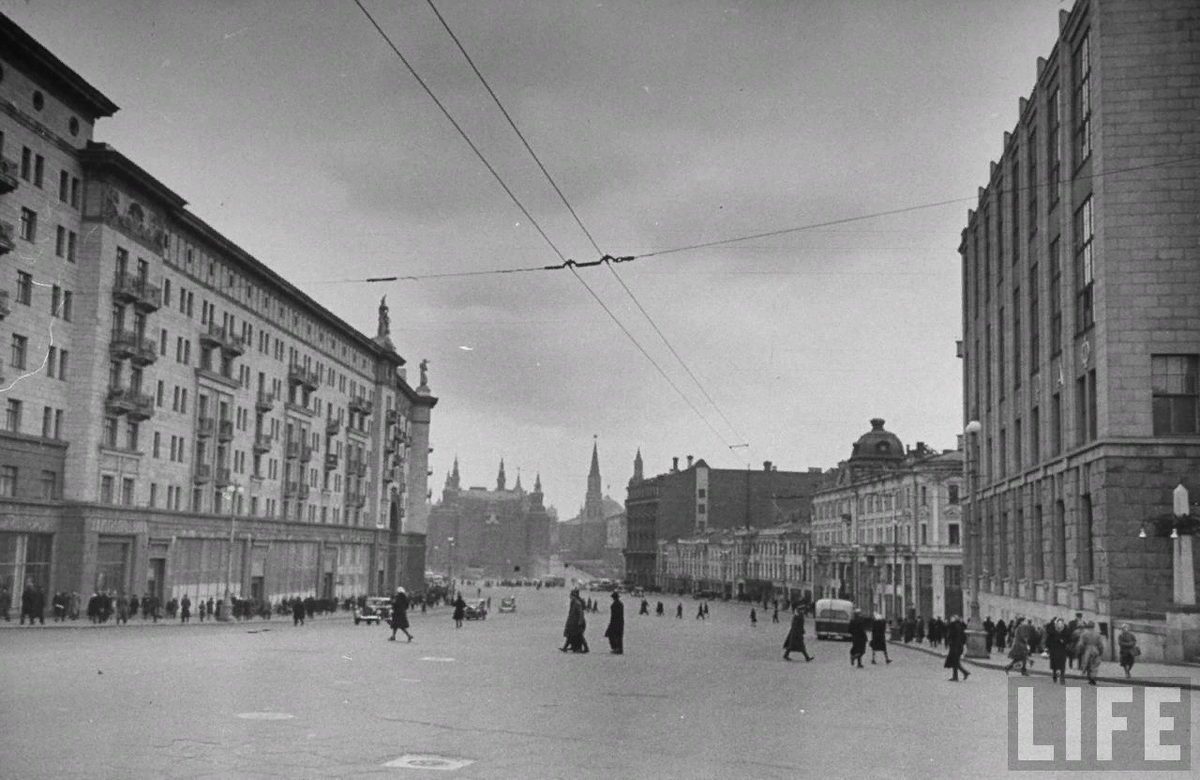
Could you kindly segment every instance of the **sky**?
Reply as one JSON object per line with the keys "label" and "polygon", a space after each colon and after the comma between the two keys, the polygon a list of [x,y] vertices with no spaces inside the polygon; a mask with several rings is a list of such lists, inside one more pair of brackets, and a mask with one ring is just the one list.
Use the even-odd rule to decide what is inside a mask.
{"label": "sky", "polygon": [[[567,520],[582,506],[593,441],[598,448],[604,491],[621,502],[639,448],[649,477],[692,455],[717,468],[758,468],[768,459],[781,470],[835,467],[876,416],[906,443],[951,449],[963,427],[961,365],[954,348],[961,331],[959,233],[1036,77],[1036,59],[1050,54],[1065,3],[1052,0],[860,0],[593,2],[558,0],[433,1],[578,218],[577,224],[426,1],[361,0],[364,6],[548,238],[540,235],[353,0],[96,0],[0,0],[1,10],[122,108],[96,126],[95,139],[112,145],[188,201],[190,210],[353,326],[374,336],[379,299],[387,295],[393,339],[417,384],[417,363],[426,358],[434,396],[430,485],[436,500],[455,456],[467,485],[494,486],[501,458],[511,485],[518,473],[527,490],[540,473],[548,504]],[[603,253],[635,261],[587,268],[365,283],[366,278],[506,270],[594,261]]]}

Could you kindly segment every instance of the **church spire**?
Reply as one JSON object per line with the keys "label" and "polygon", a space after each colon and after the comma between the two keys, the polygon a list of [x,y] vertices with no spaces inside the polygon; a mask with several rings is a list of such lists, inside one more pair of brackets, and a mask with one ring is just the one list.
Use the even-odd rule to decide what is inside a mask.
{"label": "church spire", "polygon": [[599,469],[597,444],[594,435],[593,449],[588,479],[588,484],[584,507],[581,512],[585,522],[590,521],[603,521],[604,513],[601,488],[601,478]]}
{"label": "church spire", "polygon": [[518,467],[518,471],[515,484],[514,489],[517,493],[523,492],[521,481],[520,469]]}
{"label": "church spire", "polygon": [[542,485],[540,479],[540,472],[538,472],[535,478],[534,493],[538,494],[542,494]]}
{"label": "church spire", "polygon": [[630,481],[631,486],[644,480],[643,461],[639,447],[635,456],[633,476]]}
{"label": "church spire", "polygon": [[506,488],[506,478],[503,458],[501,459],[499,469],[497,480],[497,491],[504,491]]}
{"label": "church spire", "polygon": [[454,459],[452,472],[450,477],[448,486],[455,490],[459,490],[461,485],[460,480],[459,464],[457,456]]}

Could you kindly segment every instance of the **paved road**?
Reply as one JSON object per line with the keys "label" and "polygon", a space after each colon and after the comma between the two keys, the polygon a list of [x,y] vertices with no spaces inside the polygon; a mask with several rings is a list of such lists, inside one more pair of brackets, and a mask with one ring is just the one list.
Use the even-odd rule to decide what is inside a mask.
{"label": "paved road", "polygon": [[[627,604],[626,655],[611,656],[602,635],[607,613],[589,616],[590,655],[560,654],[566,592],[516,590],[520,611],[455,628],[446,609],[412,617],[415,643],[389,642],[384,628],[353,625],[345,618],[318,618],[301,629],[281,620],[239,624],[169,625],[71,630],[0,631],[0,778],[301,778],[334,777],[585,778],[989,778],[1006,777],[1007,703],[1004,674],[980,669],[967,683],[949,684],[939,659],[897,648],[893,665],[850,669],[843,643],[810,642],[815,662],[783,662],[779,649],[787,627],[763,619],[751,629],[746,607],[714,603],[709,622],[695,621],[695,602],[686,600],[685,618],[638,616],[636,600]],[[473,761],[457,770],[392,768],[384,765],[407,754]],[[1200,745],[1200,702],[1193,701],[1193,743]],[[493,604],[510,591],[493,589]],[[606,607],[608,594],[592,594]]]}

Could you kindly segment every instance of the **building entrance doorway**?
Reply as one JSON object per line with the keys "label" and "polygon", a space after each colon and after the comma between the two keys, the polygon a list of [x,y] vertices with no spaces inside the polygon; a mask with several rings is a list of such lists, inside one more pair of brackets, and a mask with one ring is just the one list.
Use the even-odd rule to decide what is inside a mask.
{"label": "building entrance doorway", "polygon": [[145,594],[158,600],[159,605],[164,603],[164,586],[166,566],[166,560],[162,558],[151,558],[149,561]]}

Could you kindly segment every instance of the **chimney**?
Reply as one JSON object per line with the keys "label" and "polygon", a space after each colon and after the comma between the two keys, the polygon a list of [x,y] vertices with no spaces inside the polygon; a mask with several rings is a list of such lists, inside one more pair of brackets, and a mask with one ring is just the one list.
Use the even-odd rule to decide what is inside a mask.
{"label": "chimney", "polygon": [[692,468],[693,464],[693,456],[688,454],[687,459],[687,466],[689,469]]}
{"label": "chimney", "polygon": [[772,462],[768,460],[763,462],[763,468],[765,472],[772,472]]}
{"label": "chimney", "polygon": [[673,457],[672,472],[679,472],[679,457]]}
{"label": "chimney", "polygon": [[956,438],[957,442],[956,447],[957,451],[963,451],[964,441],[964,434],[958,434]]}

